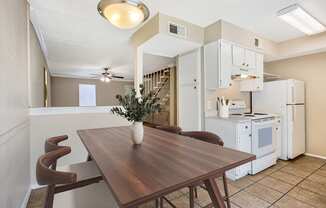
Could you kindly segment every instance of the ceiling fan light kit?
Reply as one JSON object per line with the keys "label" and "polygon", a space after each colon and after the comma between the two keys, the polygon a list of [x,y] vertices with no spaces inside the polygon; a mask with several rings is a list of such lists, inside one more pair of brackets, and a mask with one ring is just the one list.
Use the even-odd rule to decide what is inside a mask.
{"label": "ceiling fan light kit", "polygon": [[112,79],[124,79],[124,77],[115,75],[110,71],[110,68],[104,68],[104,72],[98,75],[96,74],[93,75],[97,75],[93,78],[99,79],[102,82],[108,83],[111,82]]}
{"label": "ceiling fan light kit", "polygon": [[98,5],[98,11],[102,17],[103,17],[113,24],[115,26],[121,29],[131,29],[139,25],[145,21],[149,18],[149,10],[145,4],[138,0],[101,0]]}

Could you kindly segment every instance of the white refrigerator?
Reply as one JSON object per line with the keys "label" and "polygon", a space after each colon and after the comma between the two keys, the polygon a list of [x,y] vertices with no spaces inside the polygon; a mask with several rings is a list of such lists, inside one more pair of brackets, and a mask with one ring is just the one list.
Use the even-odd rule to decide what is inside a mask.
{"label": "white refrigerator", "polygon": [[281,80],[264,83],[264,90],[259,92],[253,92],[253,112],[272,113],[277,114],[281,116],[282,128],[282,133],[277,142],[277,152],[278,158],[285,160],[292,159],[304,153],[305,153],[306,142],[305,131],[305,86],[303,81],[290,79],[288,80]]}

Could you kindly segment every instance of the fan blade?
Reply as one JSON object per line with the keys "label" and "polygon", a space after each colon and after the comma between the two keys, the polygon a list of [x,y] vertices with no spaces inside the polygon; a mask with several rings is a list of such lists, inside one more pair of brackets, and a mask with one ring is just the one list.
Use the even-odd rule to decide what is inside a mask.
{"label": "fan blade", "polygon": [[112,75],[112,78],[124,79],[124,77],[120,76],[118,76]]}

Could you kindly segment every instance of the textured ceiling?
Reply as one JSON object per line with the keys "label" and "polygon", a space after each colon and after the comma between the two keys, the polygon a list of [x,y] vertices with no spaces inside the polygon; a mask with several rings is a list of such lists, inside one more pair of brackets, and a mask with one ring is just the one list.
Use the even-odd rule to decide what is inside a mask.
{"label": "textured ceiling", "polygon": [[[99,0],[30,0],[31,8],[31,18],[36,29],[42,33],[44,45],[46,46],[48,63],[52,73],[65,74],[76,74],[85,75],[99,71],[103,67],[109,65],[120,75],[132,77],[132,73],[133,53],[129,43],[129,39],[135,30],[121,30],[114,27],[97,13],[96,7]],[[172,16],[180,18],[190,22],[204,27],[220,19],[223,19],[241,27],[257,33],[266,38],[279,42],[303,36],[304,34],[291,27],[277,18],[276,12],[281,9],[294,3],[298,3],[320,20],[326,25],[326,0],[215,0],[146,0],[145,2],[150,9],[152,16],[159,12]],[[163,62],[160,58],[155,61],[152,60],[158,57],[151,57],[150,63]],[[152,67],[147,65],[147,69]]]}

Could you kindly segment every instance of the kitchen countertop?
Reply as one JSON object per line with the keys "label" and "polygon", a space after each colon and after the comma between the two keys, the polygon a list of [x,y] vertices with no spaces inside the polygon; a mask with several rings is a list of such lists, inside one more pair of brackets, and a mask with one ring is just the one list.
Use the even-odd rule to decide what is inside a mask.
{"label": "kitchen countertop", "polygon": [[250,122],[252,118],[246,117],[235,116],[231,116],[227,118],[222,118],[216,115],[214,116],[210,115],[212,116],[208,116],[204,118],[209,119],[216,119],[228,121],[233,122],[238,122],[236,123],[243,122]]}

